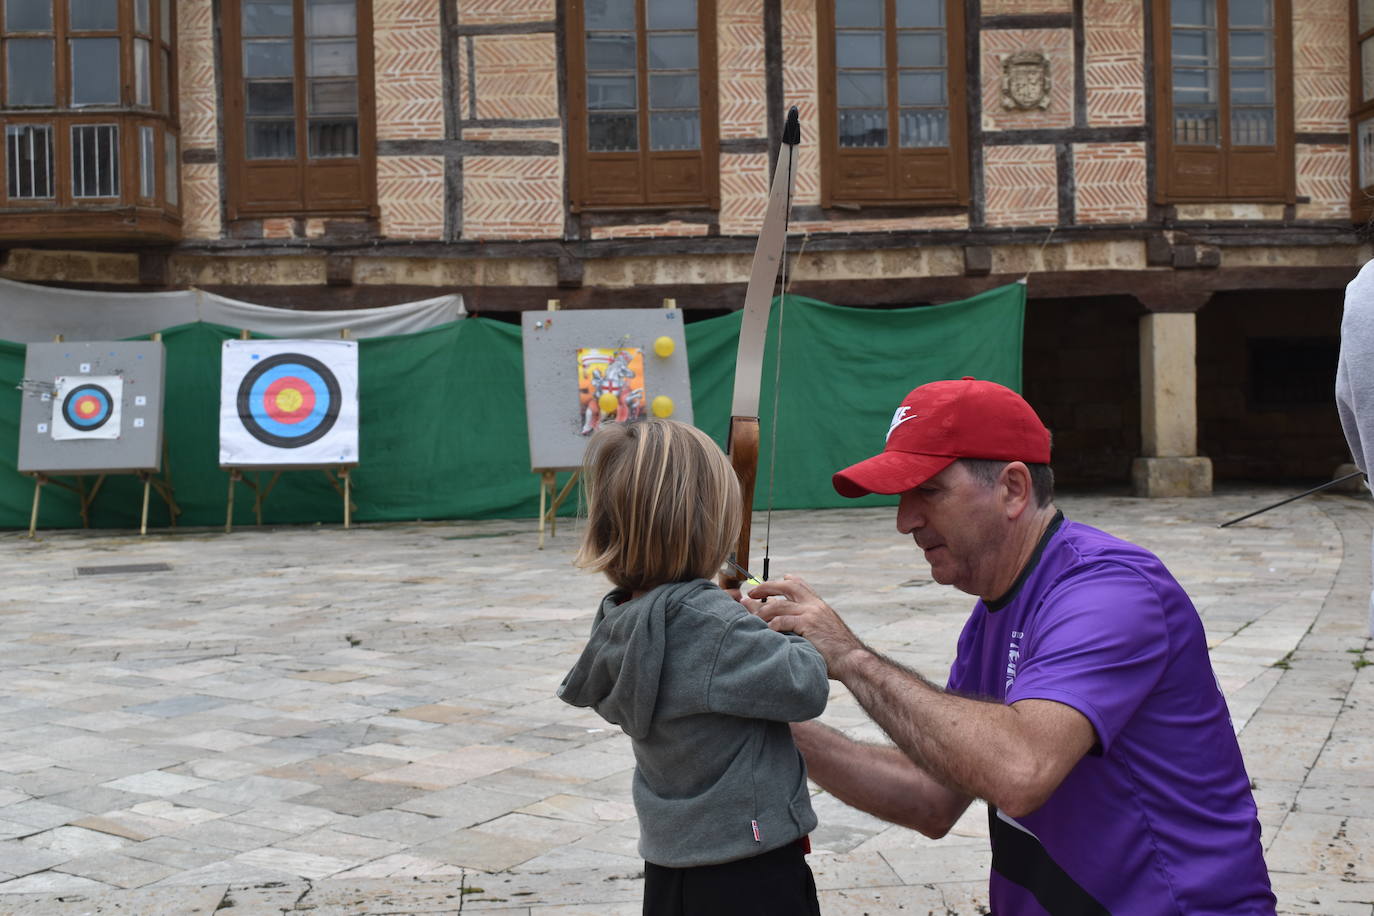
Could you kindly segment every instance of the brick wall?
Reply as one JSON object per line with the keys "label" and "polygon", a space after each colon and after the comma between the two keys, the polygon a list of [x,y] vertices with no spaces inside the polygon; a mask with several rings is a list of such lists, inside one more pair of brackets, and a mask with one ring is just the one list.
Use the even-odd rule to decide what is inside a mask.
{"label": "brick wall", "polygon": [[1087,115],[1089,126],[1143,125],[1145,121],[1144,22],[1144,4],[1133,0],[1084,0],[1084,80],[1087,91]]}
{"label": "brick wall", "polygon": [[1075,221],[1079,223],[1128,223],[1144,221],[1147,213],[1147,164],[1145,143],[1097,143],[1075,144],[1073,150],[1075,194]]}
{"label": "brick wall", "polygon": [[[181,134],[180,144],[183,154],[190,151],[214,153],[219,139],[218,126],[219,103],[216,88],[216,71],[213,12],[210,0],[183,0],[178,7],[177,59]],[[219,183],[219,167],[214,164],[191,164],[181,166],[181,188],[182,230],[186,238],[218,238],[221,233],[221,193]]]}
{"label": "brick wall", "polygon": [[470,239],[517,239],[556,238],[561,235],[563,220],[563,165],[560,157],[540,156],[467,156],[464,160],[463,236]]}
{"label": "brick wall", "polygon": [[377,136],[379,140],[443,138],[444,122],[441,40],[442,34],[438,5],[431,0],[390,0],[374,5],[374,41]]}
{"label": "brick wall", "polygon": [[1073,8],[1073,0],[982,0],[981,9],[983,18],[1011,15],[1071,13]]}
{"label": "brick wall", "polygon": [[985,151],[986,221],[989,226],[1053,225],[1057,222],[1058,208],[1056,150],[1050,145],[988,147]]}
{"label": "brick wall", "polygon": [[[1033,30],[986,30],[981,35],[982,123],[984,131],[1017,129],[1069,128],[1074,122],[1074,64],[1073,33],[1071,29],[1037,29]],[[1048,108],[1041,110],[1003,109],[1004,60],[1020,51],[1037,51],[1049,58],[1051,89]]]}
{"label": "brick wall", "polygon": [[444,160],[440,157],[406,156],[379,157],[377,164],[377,189],[382,235],[393,238],[442,239],[445,221],[444,204],[445,199]]}

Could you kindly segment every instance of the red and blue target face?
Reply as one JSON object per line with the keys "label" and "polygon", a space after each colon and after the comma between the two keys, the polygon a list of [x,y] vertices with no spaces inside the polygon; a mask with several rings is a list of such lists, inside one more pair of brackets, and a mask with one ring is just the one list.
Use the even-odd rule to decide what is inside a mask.
{"label": "red and blue target face", "polygon": [[104,387],[94,384],[82,384],[68,392],[63,401],[62,416],[68,425],[78,431],[90,431],[100,428],[110,419],[113,409],[111,394]]}
{"label": "red and blue target face", "polygon": [[238,388],[237,403],[239,415],[247,431],[258,440],[275,447],[296,448],[317,441],[328,433],[337,420],[340,407],[340,387],[334,373],[319,360],[302,354],[282,353],[262,360],[246,373]]}

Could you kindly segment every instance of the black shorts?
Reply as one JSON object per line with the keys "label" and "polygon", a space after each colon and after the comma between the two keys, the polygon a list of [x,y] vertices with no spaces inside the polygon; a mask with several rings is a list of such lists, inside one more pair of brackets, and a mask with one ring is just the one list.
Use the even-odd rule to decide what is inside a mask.
{"label": "black shorts", "polygon": [[643,916],[820,916],[815,883],[800,841],[759,855],[721,864],[683,868],[666,867],[645,862]]}

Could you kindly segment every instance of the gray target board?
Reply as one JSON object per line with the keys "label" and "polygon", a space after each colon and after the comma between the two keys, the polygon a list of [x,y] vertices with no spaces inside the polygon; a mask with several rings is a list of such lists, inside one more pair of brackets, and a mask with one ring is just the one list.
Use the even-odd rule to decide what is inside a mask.
{"label": "gray target board", "polygon": [[91,474],[160,470],[163,438],[162,418],[165,360],[161,341],[113,342],[30,343],[27,347],[22,393],[17,469],[22,473]]}
{"label": "gray target board", "polygon": [[[676,308],[652,309],[553,310],[522,312],[522,328],[526,405],[532,470],[579,468],[588,437],[602,422],[623,422],[655,414],[654,405],[662,397],[671,402],[670,419],[693,424],[690,382],[682,311]],[[600,410],[601,395],[614,396],[615,410]]]}

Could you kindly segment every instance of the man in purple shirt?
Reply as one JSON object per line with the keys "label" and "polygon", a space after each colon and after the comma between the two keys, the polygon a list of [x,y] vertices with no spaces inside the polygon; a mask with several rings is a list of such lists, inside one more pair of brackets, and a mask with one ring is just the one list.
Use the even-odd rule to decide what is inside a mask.
{"label": "man in purple shirt", "polygon": [[995,914],[1274,914],[1275,905],[1262,855],[1255,805],[1223,695],[1212,672],[1200,618],[1186,594],[1153,553],[1067,518],[1054,507],[1049,434],[1025,400],[1002,385],[969,379],[929,383],[912,391],[894,415],[883,452],[835,474],[834,485],[842,495],[901,494],[896,526],[923,551],[936,581],[978,596],[944,690],[866,646],[803,580],[790,576],[755,587],[744,603],[779,631],[800,633],[824,655],[831,678],[841,680],[896,746],[862,745],[814,721],[792,726],[812,779],[847,803],[935,838],[945,835],[975,797],[987,800],[992,847],[991,904]]}

